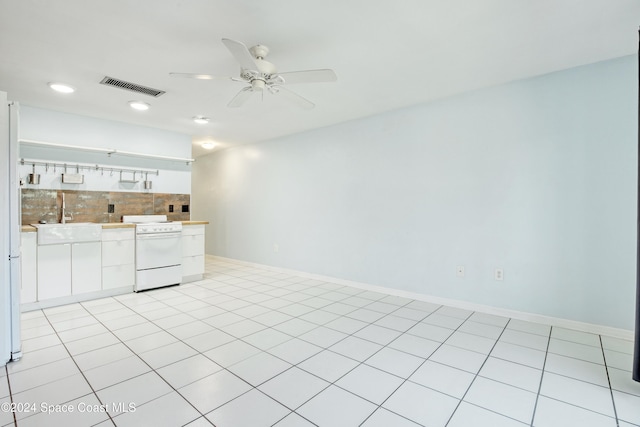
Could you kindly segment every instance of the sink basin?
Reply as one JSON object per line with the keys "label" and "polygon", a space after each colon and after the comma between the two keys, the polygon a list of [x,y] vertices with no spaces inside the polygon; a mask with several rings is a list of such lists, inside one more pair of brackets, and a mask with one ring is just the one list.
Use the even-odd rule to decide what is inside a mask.
{"label": "sink basin", "polygon": [[56,244],[97,241],[101,241],[102,225],[94,223],[68,223],[64,224],[54,223],[49,224],[31,224],[38,229],[38,245]]}

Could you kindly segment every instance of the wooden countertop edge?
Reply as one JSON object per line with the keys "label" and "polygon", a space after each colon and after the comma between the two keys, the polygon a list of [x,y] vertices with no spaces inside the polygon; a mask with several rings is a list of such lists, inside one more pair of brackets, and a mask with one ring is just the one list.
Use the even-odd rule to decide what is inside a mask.
{"label": "wooden countertop edge", "polygon": [[103,223],[102,226],[103,229],[108,229],[127,228],[135,228],[135,224],[125,223]]}
{"label": "wooden countertop edge", "polygon": [[[102,226],[103,229],[108,229],[129,228],[135,228],[135,224],[123,223],[103,223]],[[207,221],[181,221],[183,225],[187,226],[192,225],[206,225],[210,223]],[[21,232],[37,232],[37,230],[34,226],[30,225],[21,225]]]}

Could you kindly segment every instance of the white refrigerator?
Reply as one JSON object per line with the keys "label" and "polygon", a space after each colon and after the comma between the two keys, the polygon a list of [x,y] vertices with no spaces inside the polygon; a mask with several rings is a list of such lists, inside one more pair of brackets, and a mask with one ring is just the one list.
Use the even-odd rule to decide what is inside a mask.
{"label": "white refrigerator", "polygon": [[18,172],[18,105],[8,101],[6,92],[0,92],[0,242],[0,255],[2,260],[0,290],[0,367],[4,365],[11,360],[18,360],[21,356],[20,317],[20,293],[21,287],[20,262],[20,190]]}

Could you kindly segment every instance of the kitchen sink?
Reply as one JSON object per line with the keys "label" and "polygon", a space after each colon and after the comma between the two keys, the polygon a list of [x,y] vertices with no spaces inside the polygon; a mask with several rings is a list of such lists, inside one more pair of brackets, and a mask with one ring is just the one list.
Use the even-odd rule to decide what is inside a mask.
{"label": "kitchen sink", "polygon": [[102,225],[95,223],[68,223],[64,224],[56,223],[48,224],[31,224],[38,229],[37,236],[38,245],[61,244],[79,242],[101,241]]}

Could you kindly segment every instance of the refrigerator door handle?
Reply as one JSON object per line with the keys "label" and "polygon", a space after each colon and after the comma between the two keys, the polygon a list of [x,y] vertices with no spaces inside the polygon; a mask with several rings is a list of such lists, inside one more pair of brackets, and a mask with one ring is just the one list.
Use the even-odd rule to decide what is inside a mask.
{"label": "refrigerator door handle", "polygon": [[21,344],[21,330],[20,326],[21,318],[20,304],[21,282],[21,268],[20,264],[21,244],[20,226],[21,222],[21,192],[19,183],[18,160],[19,105],[13,101],[9,106],[8,112],[9,124],[9,154],[8,163],[9,174],[8,178],[9,192],[9,237],[10,291],[11,341],[11,360],[18,360],[22,357]]}

